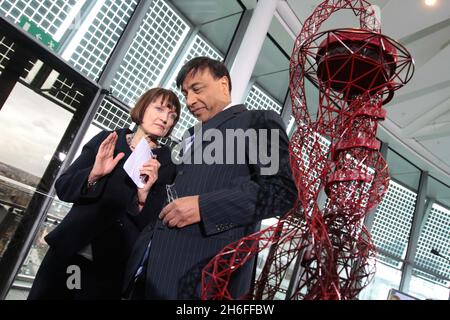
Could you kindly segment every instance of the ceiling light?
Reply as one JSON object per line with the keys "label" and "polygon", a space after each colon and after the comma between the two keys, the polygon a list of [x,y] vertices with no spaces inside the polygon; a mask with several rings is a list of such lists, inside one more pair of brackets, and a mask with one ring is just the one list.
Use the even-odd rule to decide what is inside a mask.
{"label": "ceiling light", "polygon": [[436,0],[425,0],[425,4],[428,6],[434,6],[436,4]]}

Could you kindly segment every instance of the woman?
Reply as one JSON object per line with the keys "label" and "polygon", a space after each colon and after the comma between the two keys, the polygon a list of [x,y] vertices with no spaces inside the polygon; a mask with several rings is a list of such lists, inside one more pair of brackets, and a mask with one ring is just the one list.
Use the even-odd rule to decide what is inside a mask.
{"label": "woman", "polygon": [[[172,183],[175,175],[175,166],[171,161],[170,148],[158,146],[157,138],[168,136],[180,116],[180,102],[172,91],[161,88],[153,88],[142,95],[131,112],[131,118],[137,125],[137,130],[133,133],[127,129],[120,129],[113,132],[102,131],[85,145],[80,156],[76,160],[56,182],[55,187],[59,199],[73,203],[73,207],[57,228],[46,236],[46,240],[50,247],[39,269],[28,299],[120,299],[124,268],[132,247],[142,227],[155,222],[166,198],[166,185]],[[144,187],[139,189],[123,168],[125,162],[142,138],[146,140],[155,156],[144,164],[139,173],[147,177]]]}

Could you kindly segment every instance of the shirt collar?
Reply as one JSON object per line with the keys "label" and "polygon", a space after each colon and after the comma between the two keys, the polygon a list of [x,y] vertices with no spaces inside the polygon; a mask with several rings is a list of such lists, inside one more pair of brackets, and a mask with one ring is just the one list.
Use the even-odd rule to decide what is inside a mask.
{"label": "shirt collar", "polygon": [[229,108],[234,105],[232,101],[231,103],[224,107],[222,110],[223,111]]}

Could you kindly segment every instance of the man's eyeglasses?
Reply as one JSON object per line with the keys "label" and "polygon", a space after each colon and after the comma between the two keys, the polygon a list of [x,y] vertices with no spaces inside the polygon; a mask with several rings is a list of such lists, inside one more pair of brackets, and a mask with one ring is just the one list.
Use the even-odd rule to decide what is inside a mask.
{"label": "man's eyeglasses", "polygon": [[171,203],[173,201],[178,198],[178,196],[175,188],[175,184],[171,184],[171,185],[166,184],[166,199],[167,203]]}

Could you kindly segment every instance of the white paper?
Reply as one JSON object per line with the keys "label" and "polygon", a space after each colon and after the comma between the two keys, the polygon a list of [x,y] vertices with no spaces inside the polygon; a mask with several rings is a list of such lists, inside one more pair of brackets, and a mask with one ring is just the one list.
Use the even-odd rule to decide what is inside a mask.
{"label": "white paper", "polygon": [[143,164],[149,161],[153,157],[153,153],[148,143],[144,136],[138,144],[125,163],[123,167],[124,169],[131,178],[138,188],[143,188],[145,184],[145,180],[146,176],[145,175],[141,176],[139,171]]}

